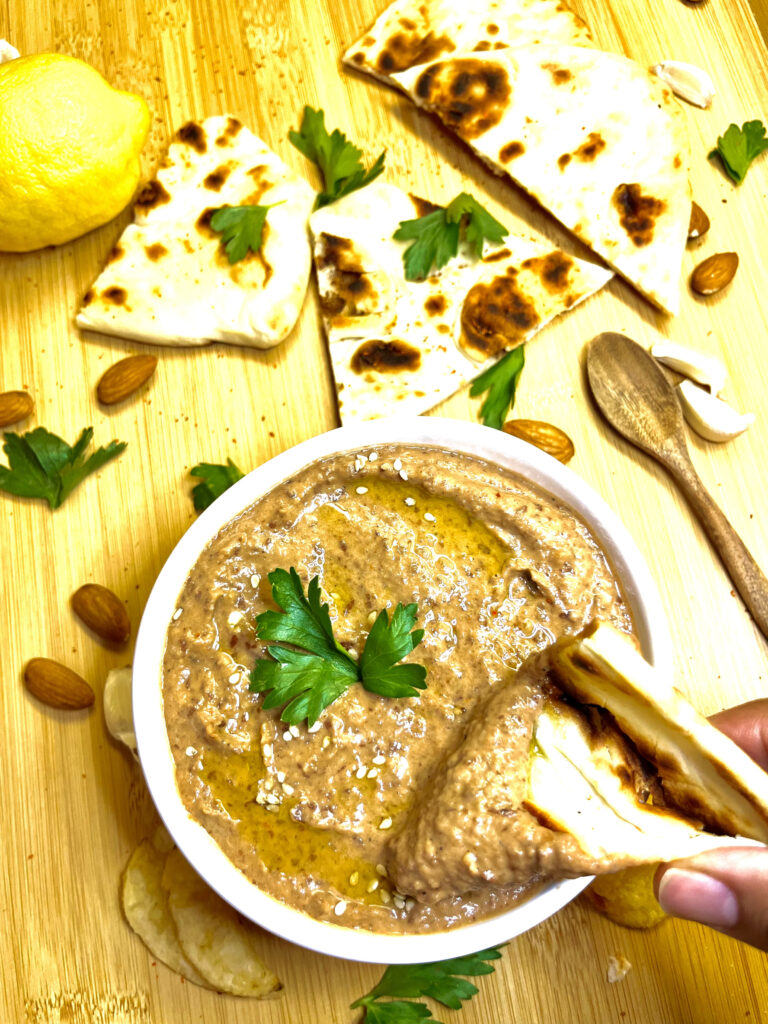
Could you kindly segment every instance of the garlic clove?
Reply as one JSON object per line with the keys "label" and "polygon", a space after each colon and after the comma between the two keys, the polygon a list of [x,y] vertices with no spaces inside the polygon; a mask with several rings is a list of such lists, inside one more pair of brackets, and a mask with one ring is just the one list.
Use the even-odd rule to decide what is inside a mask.
{"label": "garlic clove", "polygon": [[684,381],[677,387],[686,421],[691,427],[705,439],[715,442],[724,442],[733,438],[744,432],[756,418],[752,413],[740,414],[728,404],[690,381]]}
{"label": "garlic clove", "polygon": [[718,395],[724,388],[727,377],[727,372],[724,364],[719,358],[705,354],[678,344],[669,342],[658,342],[651,347],[651,355],[660,362],[674,370],[695,381],[710,388],[712,395]]}
{"label": "garlic clove", "polygon": [[5,39],[0,39],[0,65],[20,57],[19,51],[14,47]]}
{"label": "garlic clove", "polygon": [[715,94],[714,84],[707,73],[694,65],[679,61],[667,60],[656,65],[650,70],[670,87],[675,94],[690,103],[702,108],[708,108],[711,104]]}

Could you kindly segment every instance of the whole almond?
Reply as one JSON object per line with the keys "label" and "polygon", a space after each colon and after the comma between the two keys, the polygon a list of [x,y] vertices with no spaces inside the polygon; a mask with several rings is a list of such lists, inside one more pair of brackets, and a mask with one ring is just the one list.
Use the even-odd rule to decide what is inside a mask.
{"label": "whole almond", "polygon": [[8,426],[26,418],[31,414],[34,408],[34,403],[30,395],[23,391],[9,391],[0,394],[0,428]]}
{"label": "whole almond", "polygon": [[719,291],[731,282],[736,272],[739,261],[737,253],[733,252],[723,252],[714,254],[703,261],[695,268],[691,277],[691,288],[700,295],[710,295]]}
{"label": "whole almond", "polygon": [[505,423],[502,429],[508,433],[532,444],[563,463],[567,463],[574,455],[574,446],[569,437],[559,428],[547,422],[525,419],[513,419]]}
{"label": "whole almond", "polygon": [[90,686],[77,674],[66,666],[47,658],[34,658],[27,663],[24,670],[24,681],[28,691],[40,701],[52,707],[67,710],[83,709],[94,703],[94,693]]}
{"label": "whole almond", "polygon": [[99,381],[97,387],[97,397],[102,404],[109,405],[121,402],[132,394],[151,377],[157,366],[157,357],[150,355],[134,355],[122,359],[107,369]]}
{"label": "whole almond", "polygon": [[693,200],[691,210],[688,233],[688,240],[692,240],[700,238],[710,229],[710,221],[704,210]]}
{"label": "whole almond", "polygon": [[71,602],[72,608],[82,621],[102,639],[118,644],[124,644],[130,636],[130,621],[123,603],[111,590],[99,584],[87,584],[82,586],[72,595]]}

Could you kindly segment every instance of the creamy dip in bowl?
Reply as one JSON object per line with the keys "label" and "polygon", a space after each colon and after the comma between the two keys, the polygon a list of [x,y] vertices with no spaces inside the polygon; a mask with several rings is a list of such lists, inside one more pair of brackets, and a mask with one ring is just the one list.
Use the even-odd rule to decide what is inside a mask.
{"label": "creamy dip in bowl", "polygon": [[[353,959],[392,963],[441,959],[500,943],[546,918],[581,891],[589,879],[489,888],[424,904],[398,892],[387,871],[388,847],[432,775],[461,740],[475,705],[510,678],[526,656],[599,617],[635,634],[647,659],[659,666],[668,663],[668,640],[656,591],[633,543],[609,509],[576,475],[536,449],[498,431],[457,421],[420,418],[406,421],[376,421],[313,438],[258,468],[223,495],[185,534],[159,576],[142,620],[134,664],[134,713],[141,763],[156,805],[182,852],[208,882],[243,914],[285,938],[321,952]],[[255,616],[273,606],[267,574],[295,566],[305,587],[317,575],[340,643],[358,649],[379,610],[416,601],[424,640],[406,659],[427,667],[427,688],[415,698],[382,698],[354,684],[323,712],[315,726],[288,726],[248,688],[250,669],[267,651],[255,635]]]}

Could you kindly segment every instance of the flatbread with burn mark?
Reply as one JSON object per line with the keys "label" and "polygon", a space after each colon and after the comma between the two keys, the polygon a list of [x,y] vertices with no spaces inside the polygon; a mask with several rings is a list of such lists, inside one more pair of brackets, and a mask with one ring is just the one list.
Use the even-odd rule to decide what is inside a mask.
{"label": "flatbread with burn mark", "polygon": [[679,304],[679,280],[691,209],[688,142],[682,111],[669,90],[659,79],[623,56],[585,48],[542,43],[536,47],[518,46],[486,53],[459,53],[393,75],[396,81],[419,106],[434,113],[497,173],[510,177],[661,310],[676,314]]}
{"label": "flatbread with burn mark", "polygon": [[[175,345],[203,345],[213,340],[268,349],[284,340],[293,328],[303,304],[311,266],[307,221],[315,198],[312,187],[235,118],[225,115],[185,124],[177,133],[156,176],[137,197],[134,222],[125,229],[100,276],[85,296],[75,321],[80,328],[156,344]],[[211,215],[221,206],[280,204],[268,211],[259,253],[248,252],[244,259],[230,266],[220,235],[210,228]]]}
{"label": "flatbread with burn mark", "polygon": [[590,47],[594,45],[589,30],[583,21],[560,0],[467,0],[459,5],[453,0],[398,0],[386,8],[367,32],[344,53],[343,62],[393,85],[399,84],[391,75],[417,65],[457,53],[492,51],[506,46],[524,43],[533,46],[546,42]]}
{"label": "flatbread with burn mark", "polygon": [[378,181],[312,213],[310,222],[321,307],[343,422],[425,412],[480,374],[490,362],[530,339],[548,322],[600,289],[613,276],[609,270],[572,257],[543,240],[509,234],[500,246],[486,247],[481,260],[462,245],[457,256],[425,281],[406,281],[402,256],[409,245],[392,237],[400,221],[416,218],[438,207],[383,182]]}

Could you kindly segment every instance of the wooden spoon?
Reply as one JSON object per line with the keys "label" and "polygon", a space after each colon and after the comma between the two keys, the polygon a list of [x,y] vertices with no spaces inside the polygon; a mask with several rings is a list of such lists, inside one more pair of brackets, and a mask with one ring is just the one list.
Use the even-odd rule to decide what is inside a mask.
{"label": "wooden spoon", "polygon": [[693,467],[686,445],[684,419],[675,391],[661,368],[646,350],[624,335],[608,332],[598,336],[589,343],[587,351],[587,372],[590,386],[597,404],[606,418],[625,438],[657,459],[672,475],[700,521],[730,575],[744,602],[763,634],[768,638],[768,581],[741,539],[706,489]]}

